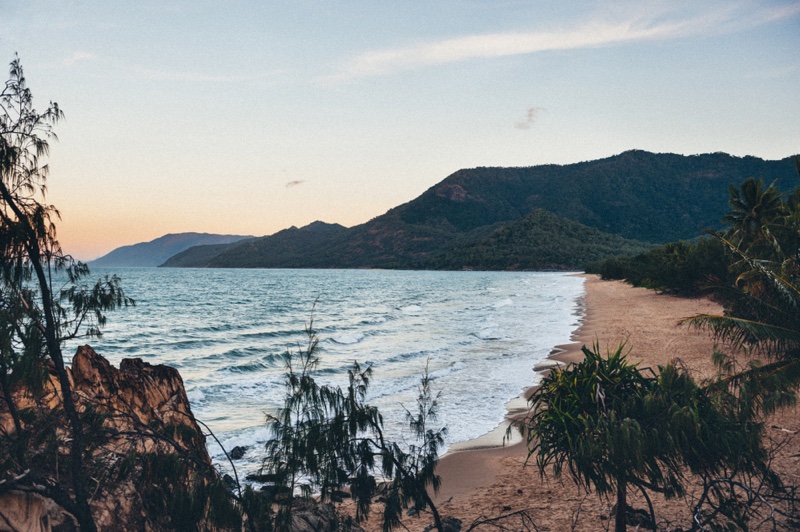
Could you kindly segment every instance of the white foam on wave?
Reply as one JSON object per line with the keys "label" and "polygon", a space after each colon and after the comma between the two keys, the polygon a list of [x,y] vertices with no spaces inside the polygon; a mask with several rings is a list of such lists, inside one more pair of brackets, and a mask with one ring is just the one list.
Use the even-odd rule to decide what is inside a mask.
{"label": "white foam on wave", "polygon": [[[265,443],[271,437],[265,423],[264,425],[242,430],[231,432],[217,436],[224,447],[228,451],[238,446],[245,447],[249,447],[258,446]],[[209,453],[213,458],[224,457],[222,450],[216,440],[209,438],[208,449]]]}
{"label": "white foam on wave", "polygon": [[[265,456],[265,445],[271,434],[264,423],[258,426],[217,435],[225,450],[229,453],[236,447],[241,447],[245,449],[244,457],[234,461],[240,481],[245,482],[246,474],[258,472],[263,464],[263,460]],[[233,470],[225,454],[217,441],[209,437],[207,447],[212,460],[221,473],[233,474]]]}
{"label": "white foam on wave", "polygon": [[193,389],[187,392],[187,397],[191,404],[196,404],[205,401],[206,396],[202,389],[198,388]]}
{"label": "white foam on wave", "polygon": [[502,338],[497,328],[493,327],[488,327],[480,330],[476,335],[479,338],[483,340],[497,340]]}
{"label": "white foam on wave", "polygon": [[[418,392],[421,377],[425,369],[425,360],[421,359],[414,363],[404,365],[402,371],[398,368],[391,372],[375,372],[368,396],[368,402],[375,401],[379,403],[383,402],[396,410],[404,400],[408,405],[413,404]],[[434,383],[441,379],[463,370],[465,366],[464,361],[457,361],[435,369],[429,366],[429,376]],[[404,411],[398,410],[404,420]]]}
{"label": "white foam on wave", "polygon": [[340,334],[331,338],[335,342],[339,344],[353,344],[361,342],[364,338],[364,334],[356,332],[357,333],[346,333]]}
{"label": "white foam on wave", "polygon": [[412,315],[421,313],[423,309],[422,308],[421,306],[417,305],[410,305],[399,308],[401,311],[406,314],[412,314]]}
{"label": "white foam on wave", "polygon": [[492,306],[495,308],[500,308],[513,305],[514,303],[512,299],[510,298],[505,298],[505,299],[495,302]]}

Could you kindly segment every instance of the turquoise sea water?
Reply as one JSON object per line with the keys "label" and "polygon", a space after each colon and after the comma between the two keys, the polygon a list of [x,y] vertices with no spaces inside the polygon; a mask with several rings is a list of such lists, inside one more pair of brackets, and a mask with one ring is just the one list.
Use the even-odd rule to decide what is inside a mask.
{"label": "turquoise sea water", "polygon": [[[267,435],[263,415],[280,403],[283,391],[281,353],[305,346],[305,326],[312,317],[320,340],[320,379],[330,384],[345,384],[347,370],[354,360],[373,366],[375,375],[368,400],[382,410],[390,435],[401,437],[405,405],[413,407],[420,375],[428,361],[435,388],[442,390],[439,425],[448,426],[448,445],[475,438],[493,429],[503,419],[505,404],[534,382],[533,364],[547,356],[555,345],[567,343],[581,316],[583,277],[559,273],[521,272],[456,272],[345,270],[98,269],[93,274],[118,273],[128,295],[137,301],[133,308],[110,314],[103,339],[91,341],[94,348],[117,366],[122,358],[139,357],[150,363],[170,365],[180,370],[195,416],[209,425],[228,449],[240,444],[249,447],[245,456],[237,465],[240,475],[258,469]],[[226,469],[220,447],[210,443],[209,452],[222,469]]]}

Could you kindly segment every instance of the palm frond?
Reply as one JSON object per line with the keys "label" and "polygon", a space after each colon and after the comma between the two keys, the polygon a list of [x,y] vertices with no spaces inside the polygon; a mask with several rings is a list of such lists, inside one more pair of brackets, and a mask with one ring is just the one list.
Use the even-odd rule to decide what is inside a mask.
{"label": "palm frond", "polygon": [[729,316],[704,314],[681,320],[681,323],[694,328],[709,330],[717,340],[727,343],[736,348],[753,347],[770,355],[795,349],[800,345],[800,330],[785,327],[764,322]]}
{"label": "palm frond", "polygon": [[717,238],[731,250],[735,254],[739,256],[742,262],[746,264],[751,268],[751,272],[759,275],[765,280],[769,281],[770,286],[779,294],[783,297],[784,301],[794,309],[800,308],[800,287],[789,279],[777,274],[770,266],[774,266],[774,262],[752,257],[740,249],[729,240],[718,234]]}

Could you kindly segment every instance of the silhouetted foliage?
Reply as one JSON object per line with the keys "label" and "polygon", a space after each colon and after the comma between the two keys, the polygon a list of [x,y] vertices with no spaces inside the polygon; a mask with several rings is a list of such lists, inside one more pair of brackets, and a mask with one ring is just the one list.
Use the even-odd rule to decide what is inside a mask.
{"label": "silhouetted foliage", "polygon": [[[43,159],[48,154],[49,140],[56,138],[53,127],[63,116],[58,104],[52,103],[41,114],[34,109],[32,93],[27,87],[19,59],[15,58],[11,63],[9,79],[0,93],[0,233],[0,356],[0,385],[3,389],[3,398],[14,420],[16,432],[6,437],[11,440],[40,437],[54,429],[52,422],[24,423],[12,399],[11,388],[24,381],[33,391],[41,388],[46,359],[52,362],[59,381],[63,413],[68,420],[70,433],[69,470],[64,472],[71,486],[71,495],[63,494],[58,498],[77,518],[82,528],[90,531],[96,529],[89,507],[84,470],[84,427],[76,408],[61,349],[63,341],[81,336],[98,336],[105,321],[104,312],[133,303],[123,293],[116,277],[101,279],[92,285],[83,284],[89,273],[88,268],[63,252],[57,240],[55,222],[60,215],[55,207],[45,203],[46,181],[49,170]],[[33,457],[23,453],[16,453],[3,463],[3,474],[14,476],[25,468]],[[37,429],[45,432],[29,434]]]}
{"label": "silhouetted foliage", "polygon": [[[10,77],[0,92],[0,367],[1,415],[13,422],[13,430],[0,430],[0,493],[11,490],[38,494],[48,498],[75,517],[81,530],[90,531],[97,529],[89,500],[134,477],[149,488],[140,494],[151,523],[190,531],[208,525],[239,527],[242,519],[210,465],[178,442],[183,440],[203,444],[205,440],[184,424],[166,426],[154,418],[147,427],[131,416],[76,394],[65,364],[63,344],[70,340],[99,337],[106,322],[106,312],[135,304],[123,291],[117,276],[106,276],[89,283],[90,269],[64,252],[57,239],[56,225],[59,215],[55,207],[45,202],[48,142],[56,138],[53,128],[62,117],[61,109],[53,102],[41,113],[36,110],[18,58],[11,63]],[[151,441],[152,452],[135,448],[143,440]],[[124,433],[120,426],[130,427],[131,433]]]}
{"label": "silhouetted foliage", "polygon": [[701,475],[715,475],[728,470],[756,475],[774,485],[779,485],[777,478],[769,469],[766,462],[767,455],[762,446],[763,426],[750,412],[743,411],[734,397],[715,388],[700,387],[674,362],[654,372],[640,369],[628,362],[622,346],[602,357],[596,344],[593,349],[583,348],[584,360],[564,369],[556,369],[545,377],[530,399],[531,415],[524,425],[529,448],[529,456],[534,458],[541,474],[551,465],[557,478],[566,470],[575,483],[600,494],[617,493],[615,528],[618,532],[626,530],[626,494],[629,487],[662,493],[669,498],[684,494],[686,470]]}
{"label": "silhouetted foliage", "polygon": [[[312,320],[306,328],[308,340],[305,348],[295,352],[289,351],[284,355],[286,371],[284,405],[274,414],[268,414],[267,421],[272,437],[267,443],[263,468],[275,482],[273,501],[279,504],[274,526],[283,531],[291,525],[296,492],[306,497],[318,492],[322,501],[329,500],[336,491],[347,488],[356,505],[356,522],[367,519],[374,498],[380,494],[384,502],[383,529],[389,531],[398,524],[403,510],[411,506],[419,510],[427,508],[432,512],[437,529],[442,531],[442,523],[436,508],[427,491],[428,486],[438,490],[440,480],[435,472],[444,429],[433,429],[429,424],[436,419],[437,397],[431,390],[431,381],[426,370],[421,380],[416,412],[407,411],[407,418],[412,434],[412,444],[404,445],[386,440],[383,433],[383,421],[378,409],[364,402],[372,375],[371,367],[362,368],[356,361],[348,372],[348,384],[345,389],[319,384],[315,379],[315,371],[319,361],[317,354],[318,343]],[[379,470],[384,482],[378,483],[375,476]]]}

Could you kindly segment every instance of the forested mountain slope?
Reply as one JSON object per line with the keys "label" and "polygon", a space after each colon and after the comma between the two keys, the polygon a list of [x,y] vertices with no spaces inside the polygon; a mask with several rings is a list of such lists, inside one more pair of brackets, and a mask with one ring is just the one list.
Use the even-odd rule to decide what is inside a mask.
{"label": "forested mountain slope", "polygon": [[650,247],[644,243],[627,239],[591,228],[577,222],[557,216],[543,209],[536,209],[525,217],[502,226],[483,238],[465,245],[457,246],[431,260],[428,265],[432,269],[518,270],[584,269],[586,264],[612,257],[641,253]]}
{"label": "forested mountain slope", "polygon": [[[408,268],[443,268],[482,267],[494,269],[527,268],[520,264],[545,264],[558,268],[577,268],[585,262],[573,256],[567,260],[562,252],[579,242],[604,247],[607,252],[623,254],[632,250],[628,246],[695,238],[707,229],[718,227],[727,207],[727,188],[751,176],[760,177],[786,191],[796,183],[783,181],[795,174],[792,158],[769,162],[755,157],[736,157],[721,153],[687,156],[672,154],[657,154],[636,150],[599,160],[566,165],[548,165],[519,168],[477,168],[457,171],[416,198],[356,227],[307,234],[295,228],[226,248],[213,258],[184,265],[207,267]],[[605,234],[576,231],[576,225],[557,233],[565,242],[541,236],[548,232],[553,236],[559,224],[542,214],[526,222],[526,230],[514,229],[513,250],[504,250],[497,230],[530,214],[539,208]],[[468,264],[464,253],[478,250],[493,255],[482,262],[483,266]],[[610,234],[637,242],[613,241]],[[523,243],[520,234],[530,235]],[[524,248],[528,258],[520,256]]]}
{"label": "forested mountain slope", "polygon": [[633,239],[657,243],[692,238],[707,228],[720,227],[720,220],[727,208],[727,186],[740,184],[747,177],[763,177],[767,184],[777,180],[779,189],[787,190],[797,183],[783,182],[796,175],[791,157],[778,161],[767,161],[753,157],[738,158],[722,153],[687,156],[672,154],[657,154],[636,150],[604,159],[567,165],[549,165],[520,168],[480,168],[459,170],[412,201],[396,208],[403,222],[464,231],[488,224],[520,218],[538,207],[603,231]]}

